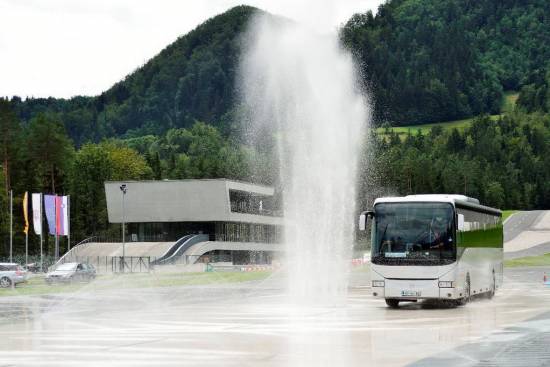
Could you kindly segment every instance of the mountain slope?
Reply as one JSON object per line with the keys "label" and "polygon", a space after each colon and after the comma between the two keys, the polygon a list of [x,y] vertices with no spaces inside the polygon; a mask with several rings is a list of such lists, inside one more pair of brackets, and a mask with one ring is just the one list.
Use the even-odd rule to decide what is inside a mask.
{"label": "mountain slope", "polygon": [[454,120],[482,113],[498,113],[503,90],[518,89],[531,70],[547,66],[550,49],[547,40],[550,36],[550,20],[547,13],[547,0],[391,0],[381,6],[375,17],[371,12],[354,15],[342,30],[342,39],[361,62],[363,74],[373,94],[377,122],[390,121],[393,125]]}
{"label": "mountain slope", "polygon": [[[370,91],[375,107],[375,118],[378,123],[387,121],[394,125],[406,125],[463,119],[482,113],[498,114],[504,90],[519,89],[530,80],[528,76],[535,70],[547,68],[550,55],[550,20],[546,10],[547,0],[390,0],[380,7],[375,17],[371,12],[354,15],[341,30],[342,41],[359,60],[364,83]],[[40,112],[58,113],[69,134],[78,146],[87,141],[99,141],[106,137],[132,137],[162,133],[173,127],[189,127],[198,119],[226,131],[232,120],[231,113],[235,100],[235,77],[242,41],[241,35],[253,14],[260,10],[247,6],[238,6],[208,20],[189,33],[182,36],[145,64],[98,97],[77,97],[67,100],[53,98],[21,100],[15,97],[11,102],[22,120],[27,121]]]}
{"label": "mountain slope", "polygon": [[247,6],[239,6],[208,20],[186,35],[181,37],[142,67],[99,97],[99,101],[106,104],[108,122],[116,136],[137,128],[148,132],[157,133],[171,127],[189,127],[196,119],[215,124],[233,104],[235,71],[238,64],[240,49],[240,37],[250,18],[257,10]]}
{"label": "mountain slope", "polygon": [[189,127],[197,120],[219,125],[223,115],[229,111],[234,101],[234,83],[241,45],[241,35],[246,28],[249,20],[258,9],[247,6],[238,6],[208,20],[189,33],[180,37],[141,67],[97,97],[76,97],[69,100],[50,98],[28,99],[24,101],[17,97],[13,98],[11,102],[22,120],[27,121],[37,114],[43,112],[60,114],[70,136],[78,146],[87,141],[98,141],[105,137],[138,136],[149,134],[160,134],[173,127]]}
{"label": "mountain slope", "polygon": [[132,129],[137,129],[149,133],[158,133],[172,127],[189,127],[196,119],[212,123],[217,122],[233,103],[233,86],[240,48],[240,35],[245,28],[249,18],[257,9],[241,5],[207,21],[188,34],[181,37],[142,67],[99,97],[99,108],[105,103],[107,122],[115,135],[121,135]]}

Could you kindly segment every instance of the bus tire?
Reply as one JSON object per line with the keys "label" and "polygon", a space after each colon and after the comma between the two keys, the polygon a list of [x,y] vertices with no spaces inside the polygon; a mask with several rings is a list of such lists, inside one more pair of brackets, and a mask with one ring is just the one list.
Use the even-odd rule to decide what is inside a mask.
{"label": "bus tire", "polygon": [[386,304],[391,308],[395,309],[399,307],[399,300],[395,299],[387,299],[389,298],[385,299]]}
{"label": "bus tire", "polygon": [[464,290],[464,296],[460,299],[457,302],[457,304],[461,306],[465,305],[470,301],[471,295],[471,285],[469,273],[466,278]]}

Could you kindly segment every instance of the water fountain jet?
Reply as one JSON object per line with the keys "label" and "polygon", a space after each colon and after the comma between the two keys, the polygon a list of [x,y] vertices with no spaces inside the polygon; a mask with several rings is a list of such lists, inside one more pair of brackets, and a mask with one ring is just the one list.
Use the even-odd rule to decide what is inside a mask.
{"label": "water fountain jet", "polygon": [[265,139],[265,134],[271,134],[277,143],[278,170],[283,199],[284,225],[284,240],[286,244],[286,268],[289,276],[288,289],[291,302],[306,305],[332,305],[342,302],[346,293],[353,238],[357,174],[362,142],[369,113],[368,105],[358,86],[358,78],[351,55],[340,46],[337,34],[318,34],[296,23],[267,15],[258,15],[250,25],[241,67],[241,86],[242,100],[251,123],[249,134],[255,139]]}

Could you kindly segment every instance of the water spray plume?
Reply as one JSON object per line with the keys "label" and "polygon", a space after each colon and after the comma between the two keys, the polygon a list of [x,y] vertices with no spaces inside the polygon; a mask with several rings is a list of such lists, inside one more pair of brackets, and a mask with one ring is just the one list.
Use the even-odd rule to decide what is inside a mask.
{"label": "water spray plume", "polygon": [[258,15],[251,25],[246,42],[247,46],[241,65],[242,98],[250,123],[249,133],[254,141],[265,141],[267,135],[276,139],[279,183],[282,189],[284,220],[284,240],[286,244],[286,266],[289,277],[289,294],[294,302],[313,304],[329,304],[342,300],[346,293],[353,238],[357,173],[364,131],[369,113],[368,104],[360,92],[357,75],[352,58],[339,44],[337,34],[319,35],[295,23],[265,15]]}

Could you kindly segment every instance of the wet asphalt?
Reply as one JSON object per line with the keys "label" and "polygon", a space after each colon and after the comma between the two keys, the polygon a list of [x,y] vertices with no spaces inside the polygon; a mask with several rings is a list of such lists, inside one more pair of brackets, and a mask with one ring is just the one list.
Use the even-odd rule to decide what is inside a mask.
{"label": "wet asphalt", "polygon": [[[352,271],[348,293],[333,304],[311,304],[304,308],[290,301],[284,292],[285,276],[279,271],[266,280],[236,284],[156,288],[132,288],[97,292],[83,288],[75,293],[40,296],[0,297],[0,366],[293,366],[550,366],[550,287],[542,283],[542,274],[550,268],[506,268],[504,285],[492,300],[477,299],[462,308],[425,302],[403,304],[398,310],[388,309],[384,302],[371,297],[369,271]],[[505,225],[505,237],[510,240],[527,228],[533,228],[541,213],[520,213],[512,217]]]}
{"label": "wet asphalt", "polygon": [[[8,297],[0,299],[0,366],[328,366],[403,366],[411,364],[436,366],[463,359],[474,365],[502,356],[499,351],[517,344],[529,345],[539,333],[550,332],[549,311],[550,289],[542,284],[542,272],[550,269],[536,268],[532,269],[506,269],[505,285],[492,300],[478,299],[463,307],[453,307],[425,302],[404,304],[397,310],[388,309],[383,301],[371,298],[369,272],[354,270],[350,289],[344,298],[334,304],[299,306],[290,302],[283,291],[284,275],[277,273],[267,280],[237,284],[184,287],[128,289],[114,291],[88,292],[85,287],[77,293],[29,297]],[[537,345],[528,350],[544,358],[545,354],[536,352]]]}

